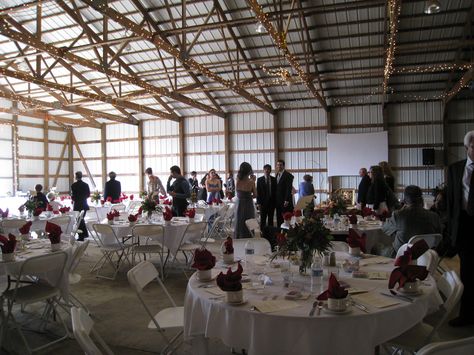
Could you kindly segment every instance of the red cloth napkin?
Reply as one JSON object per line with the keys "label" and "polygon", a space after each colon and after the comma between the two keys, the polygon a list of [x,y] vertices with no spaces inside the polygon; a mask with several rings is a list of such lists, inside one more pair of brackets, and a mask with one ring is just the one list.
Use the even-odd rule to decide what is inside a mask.
{"label": "red cloth napkin", "polygon": [[350,224],[357,224],[357,215],[355,214],[351,214],[348,216]]}
{"label": "red cloth napkin", "polygon": [[196,249],[194,255],[194,262],[192,266],[194,268],[200,270],[209,270],[213,268],[215,266],[216,260],[215,256],[213,256],[211,252],[204,248],[200,249]]}
{"label": "red cloth napkin", "polygon": [[163,217],[165,221],[171,221],[172,217],[173,217],[172,212],[170,208],[166,206],[165,209],[165,211],[163,213]]}
{"label": "red cloth napkin", "polygon": [[242,281],[241,283],[243,269],[239,261],[237,271],[232,271],[232,267],[229,267],[226,274],[221,272],[217,277],[216,282],[219,287],[224,291],[240,291],[242,288]]}
{"label": "red cloth napkin", "polygon": [[53,206],[49,204],[47,206],[47,211],[52,212],[53,212]]}
{"label": "red cloth napkin", "polygon": [[366,251],[366,242],[367,238],[365,233],[361,233],[363,234],[361,235],[352,228],[349,228],[349,233],[347,238],[347,242],[351,248],[361,247],[360,248],[363,253],[367,252]]}
{"label": "red cloth napkin", "polygon": [[416,260],[420,256],[426,252],[429,248],[425,240],[420,240],[411,247],[407,248],[403,255],[399,256],[395,261],[395,266],[398,266],[392,272],[389,279],[389,289],[392,289],[398,282],[399,287],[403,287],[406,282],[413,282],[418,279],[423,280],[427,278],[429,272],[425,266],[413,265],[410,264],[412,260]]}
{"label": "red cloth napkin", "polygon": [[7,239],[4,235],[0,235],[0,246],[3,254],[6,254],[13,253],[15,249],[16,245],[16,238],[13,234],[9,234]]}
{"label": "red cloth napkin", "polygon": [[327,300],[328,298],[339,299],[343,299],[347,297],[348,293],[348,292],[345,288],[341,286],[335,276],[331,272],[331,275],[329,279],[328,288],[327,290],[320,294],[317,298],[317,300]]}
{"label": "red cloth napkin", "polygon": [[136,215],[130,214],[128,217],[129,222],[136,222],[138,218],[138,212]]}
{"label": "red cloth napkin", "polygon": [[112,197],[110,196],[108,196],[106,200],[106,202],[112,202]]}
{"label": "red cloth napkin", "polygon": [[52,223],[48,221],[46,224],[45,230],[52,244],[55,244],[60,243],[60,238],[62,231],[60,226],[56,224]]}
{"label": "red cloth napkin", "polygon": [[134,196],[132,193],[129,197],[132,202],[134,198]]}
{"label": "red cloth napkin", "polygon": [[302,211],[300,210],[295,210],[294,212],[294,216],[297,217],[301,217],[302,215]]}
{"label": "red cloth napkin", "polygon": [[28,222],[20,228],[19,229],[20,234],[28,234],[30,230],[32,223],[30,220],[29,222]]}
{"label": "red cloth napkin", "polygon": [[226,254],[233,254],[234,252],[233,243],[233,239],[231,237],[227,237],[225,241],[224,242],[224,249],[223,253]]}
{"label": "red cloth napkin", "polygon": [[291,219],[293,216],[294,215],[293,212],[284,212],[282,215],[284,220],[287,221],[287,220],[291,220]]}
{"label": "red cloth napkin", "polygon": [[187,209],[186,214],[189,218],[194,218],[195,216],[196,211],[195,208],[190,208],[192,209]]}
{"label": "red cloth napkin", "polygon": [[45,210],[41,208],[35,208],[33,212],[33,216],[37,216],[41,215],[41,213]]}
{"label": "red cloth napkin", "polygon": [[70,207],[63,207],[59,208],[59,211],[64,214],[65,213],[69,212],[70,211]]}
{"label": "red cloth napkin", "polygon": [[373,215],[373,211],[372,209],[368,207],[364,207],[362,210],[362,216],[365,217]]}

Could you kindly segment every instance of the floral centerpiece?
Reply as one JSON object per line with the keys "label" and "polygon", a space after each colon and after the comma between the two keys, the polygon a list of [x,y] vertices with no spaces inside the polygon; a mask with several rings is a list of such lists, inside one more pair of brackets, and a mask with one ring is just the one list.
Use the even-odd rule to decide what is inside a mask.
{"label": "floral centerpiece", "polygon": [[241,283],[243,269],[239,261],[238,266],[236,271],[234,271],[229,267],[225,275],[222,271],[217,277],[216,282],[220,289],[226,292],[226,301],[230,303],[239,303],[243,301],[242,281]]}
{"label": "floral centerpiece", "polygon": [[190,199],[191,203],[196,204],[198,202],[197,195],[196,191],[192,191],[190,195]]}
{"label": "floral centerpiece", "polygon": [[131,194],[129,197],[130,201],[133,201],[134,199],[134,194]]}
{"label": "floral centerpiece", "polygon": [[328,201],[328,206],[327,206],[325,211],[327,215],[333,216],[337,214],[341,215],[346,213],[347,210],[346,205],[346,201],[341,193],[337,191],[336,191],[331,194],[331,195]]}
{"label": "floral centerpiece", "polygon": [[294,213],[292,212],[284,212],[282,215],[282,216],[284,220],[287,225],[290,225],[290,222],[291,220],[294,215]]}
{"label": "floral centerpiece", "polygon": [[413,263],[416,259],[425,253],[429,248],[429,247],[425,240],[421,240],[407,248],[403,255],[399,256],[395,261],[395,266],[398,266],[392,272],[389,279],[389,289],[393,289],[398,282],[399,287],[408,292],[414,292],[418,291],[418,285],[417,280],[425,280],[429,273],[425,266],[415,265]]}
{"label": "floral centerpiece", "polygon": [[141,203],[140,208],[142,212],[146,213],[148,218],[151,218],[152,213],[156,211],[160,212],[161,210],[160,206],[158,205],[156,200],[155,200],[151,194],[147,196],[145,193],[145,197],[142,199]]}
{"label": "floral centerpiece", "polygon": [[144,199],[148,197],[148,195],[146,191],[141,191],[139,194],[139,198]]}
{"label": "floral centerpiece", "polygon": [[304,213],[305,217],[301,222],[289,227],[289,228],[283,235],[277,236],[277,242],[279,246],[278,250],[274,253],[273,258],[279,255],[286,256],[290,259],[295,252],[301,251],[300,266],[300,272],[305,273],[307,268],[310,267],[314,253],[322,254],[331,248],[331,242],[332,238],[329,229],[325,228],[320,214],[315,211],[311,211],[311,206],[308,206]]}
{"label": "floral centerpiece", "polygon": [[223,258],[224,263],[228,264],[234,262],[234,255],[233,240],[231,237],[227,237],[225,241],[223,243],[221,247]]}
{"label": "floral centerpiece", "polygon": [[14,253],[16,246],[16,237],[12,234],[8,234],[8,238],[2,235],[0,235],[0,246],[2,251],[2,255],[3,261],[14,261]]}
{"label": "floral centerpiece", "polygon": [[46,223],[45,232],[46,232],[51,243],[51,250],[54,251],[59,250],[60,248],[61,237],[62,231],[60,226],[56,224],[49,222]]}
{"label": "floral centerpiece", "polygon": [[37,209],[38,205],[36,201],[32,199],[28,199],[23,206],[25,207],[28,212],[28,213],[30,216],[33,215],[34,210]]}
{"label": "floral centerpiece", "polygon": [[91,195],[91,202],[98,204],[99,203],[101,199],[101,195],[99,191],[98,190],[94,191]]}
{"label": "floral centerpiece", "polygon": [[4,212],[0,207],[0,216],[3,218],[7,218],[9,214],[9,209],[7,208]]}
{"label": "floral centerpiece", "polygon": [[216,260],[215,256],[213,256],[211,252],[204,248],[197,248],[194,253],[194,264],[190,267],[197,269],[198,276],[199,280],[204,281],[210,280],[212,278],[211,269],[215,266]]}
{"label": "floral centerpiece", "polygon": [[120,216],[120,212],[114,209],[110,211],[112,212],[107,213],[107,219],[109,224],[113,224],[114,219]]}

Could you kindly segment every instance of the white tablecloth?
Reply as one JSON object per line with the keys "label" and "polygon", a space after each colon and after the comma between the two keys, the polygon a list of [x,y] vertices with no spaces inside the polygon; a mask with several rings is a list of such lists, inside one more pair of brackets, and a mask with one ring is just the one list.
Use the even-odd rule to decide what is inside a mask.
{"label": "white tablecloth", "polygon": [[[15,275],[19,273],[22,264],[28,259],[36,256],[43,255],[47,253],[51,253],[51,244],[49,239],[33,239],[27,243],[25,250],[17,250],[15,253],[15,261],[11,262],[0,262],[0,274]],[[61,291],[61,295],[67,302],[69,298],[69,270],[73,249],[70,243],[61,241],[61,251],[67,252],[68,258],[59,287]],[[51,279],[55,279],[58,273],[63,270],[58,269],[52,274],[43,275],[46,280]]]}
{"label": "white tablecloth", "polygon": [[[188,284],[184,305],[185,309],[184,336],[193,343],[193,353],[198,354],[207,354],[208,338],[219,338],[230,347],[247,350],[249,355],[308,354],[336,355],[359,354],[373,354],[375,347],[402,333],[423,319],[426,314],[437,309],[442,302],[433,279],[427,279],[428,286],[423,286],[423,293],[412,303],[396,300],[398,305],[380,309],[368,305],[370,313],[366,313],[354,307],[348,315],[330,315],[323,312],[318,316],[308,317],[315,296],[311,296],[308,300],[298,301],[299,307],[289,310],[265,314],[250,310],[253,301],[261,301],[264,296],[271,297],[278,294],[278,299],[283,299],[283,294],[289,290],[282,287],[282,277],[277,273],[271,275],[275,285],[266,287],[263,291],[244,290],[244,298],[248,301],[241,306],[229,305],[220,300],[210,300],[213,296],[204,288],[199,288],[200,283],[193,274]],[[388,280],[353,279],[349,274],[341,274],[340,278],[354,287],[367,289],[378,294],[382,291],[387,291]],[[388,271],[393,269],[392,263],[385,265],[365,266],[365,270]],[[309,289],[309,277],[305,278]],[[342,257],[345,253],[338,253],[338,257]]]}
{"label": "white tablecloth", "polygon": [[[46,222],[51,220],[53,218],[63,216],[58,214],[47,217],[44,213],[40,215],[38,220],[31,220],[32,224],[30,228],[30,232],[38,231],[45,232]],[[70,235],[75,221],[74,214],[73,213],[69,214],[66,214],[70,219],[66,229],[62,228],[62,232],[66,235]],[[11,233],[18,236],[19,233],[18,230],[13,230],[7,229],[3,232],[6,234]],[[24,219],[25,225],[31,219]]]}

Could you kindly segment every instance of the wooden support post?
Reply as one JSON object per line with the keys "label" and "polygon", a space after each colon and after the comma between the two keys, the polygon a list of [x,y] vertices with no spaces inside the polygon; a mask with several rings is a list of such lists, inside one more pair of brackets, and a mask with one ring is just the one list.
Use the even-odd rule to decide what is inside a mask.
{"label": "wooden support post", "polygon": [[182,118],[179,122],[178,126],[178,130],[179,150],[179,165],[181,169],[182,174],[185,175],[186,171],[185,162],[185,147],[184,126],[184,122]]}
{"label": "wooden support post", "polygon": [[94,190],[97,188],[95,182],[91,173],[88,167],[87,163],[77,142],[73,133],[72,133],[71,137],[74,145],[75,146],[78,153],[80,159],[88,176]]}
{"label": "wooden support post", "polygon": [[[326,111],[327,123],[327,132],[328,134],[332,132],[332,119],[331,110],[330,108]],[[333,185],[333,178],[328,176],[327,178],[328,184],[328,193],[329,195],[332,191]],[[327,157],[326,160],[327,162]]]}
{"label": "wooden support post", "polygon": [[280,159],[279,152],[279,120],[278,116],[279,112],[278,110],[273,116],[273,130],[274,150],[274,166],[276,169],[276,162]]}
{"label": "wooden support post", "polygon": [[73,133],[71,128],[67,133],[68,149],[68,160],[69,180],[69,186],[71,186],[74,181],[74,170],[73,149]]}
{"label": "wooden support post", "polygon": [[[19,188],[19,168],[18,153],[19,155],[18,148],[18,115],[13,113],[12,118],[13,122],[12,129],[12,162],[13,184],[13,194],[15,197],[17,192]],[[12,101],[12,109],[16,111],[18,108],[18,101]]]}
{"label": "wooden support post", "polygon": [[47,191],[49,187],[49,126],[48,121],[44,121],[43,126],[43,130],[44,138],[43,136],[44,151],[43,155],[44,159],[43,158],[44,172],[44,183],[43,185],[44,191]]}
{"label": "wooden support post", "polygon": [[106,138],[106,126],[104,123],[101,128],[101,161],[102,169],[101,173],[102,179],[102,184],[104,185],[107,180],[107,159]]}
{"label": "wooden support post", "polygon": [[144,191],[144,167],[143,146],[143,121],[140,120],[138,126],[138,156],[139,174],[138,172],[139,180],[139,188],[140,192]]}
{"label": "wooden support post", "polygon": [[225,181],[227,177],[231,171],[230,150],[230,138],[229,121],[229,117],[225,117],[227,118],[224,118],[224,155],[225,171],[225,176],[226,174]]}
{"label": "wooden support post", "polygon": [[64,159],[65,152],[68,145],[68,137],[67,135],[63,146],[62,149],[60,157],[54,178],[54,180],[52,186],[56,186],[59,176],[61,169],[62,164]]}

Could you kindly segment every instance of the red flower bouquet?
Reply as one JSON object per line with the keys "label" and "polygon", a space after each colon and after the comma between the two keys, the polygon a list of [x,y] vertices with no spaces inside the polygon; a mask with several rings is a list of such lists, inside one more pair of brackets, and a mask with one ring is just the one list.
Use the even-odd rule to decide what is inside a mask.
{"label": "red flower bouquet", "polygon": [[233,240],[231,237],[227,237],[225,241],[224,242],[224,247],[223,254],[233,254],[234,252],[233,244]]}
{"label": "red flower bouquet", "polygon": [[110,196],[108,196],[106,200],[106,202],[112,202],[112,197]]}
{"label": "red flower bouquet", "polygon": [[360,236],[358,232],[352,228],[350,228],[347,240],[348,245],[352,248],[360,248],[361,251],[365,253],[366,251],[366,242],[367,238],[365,233],[363,233]]}
{"label": "red flower bouquet", "polygon": [[9,234],[7,239],[4,235],[0,235],[0,245],[2,252],[2,254],[9,254],[14,252],[15,251],[16,243],[16,238],[13,234]]}
{"label": "red flower bouquet", "polygon": [[3,218],[7,218],[9,214],[9,209],[7,208],[4,212],[1,208],[0,211],[0,216]]}
{"label": "red flower bouquet", "polygon": [[328,298],[337,299],[344,299],[348,296],[348,291],[343,287],[341,287],[338,281],[332,272],[328,283],[328,289],[322,293],[317,297],[317,300],[327,300]]}
{"label": "red flower bouquet", "polygon": [[295,210],[294,212],[294,216],[297,217],[301,217],[302,215],[302,211],[300,210]]}
{"label": "red flower bouquet", "polygon": [[194,268],[198,270],[209,270],[213,268],[215,266],[216,260],[215,256],[213,256],[211,252],[204,248],[200,249],[196,249],[194,255],[194,262],[192,266],[192,268]]}
{"label": "red flower bouquet", "polygon": [[237,271],[233,271],[229,267],[226,274],[221,272],[217,277],[216,282],[220,289],[227,292],[239,291],[242,290],[242,281],[241,283],[243,269],[239,261]]}
{"label": "red flower bouquet", "polygon": [[112,212],[108,212],[110,213],[107,213],[106,218],[107,216],[107,220],[112,221],[114,220],[115,216],[116,215]]}
{"label": "red flower bouquet", "polygon": [[41,214],[44,210],[44,209],[37,207],[39,208],[35,208],[33,212],[33,216],[35,216],[36,217],[41,215]]}
{"label": "red flower bouquet", "polygon": [[63,213],[63,214],[68,212],[70,211],[70,207],[61,207],[60,209],[59,207],[59,212]]}
{"label": "red flower bouquet", "polygon": [[192,209],[187,209],[186,213],[186,217],[187,216],[190,218],[195,218],[196,211],[195,208],[190,208]]}
{"label": "red flower bouquet", "polygon": [[350,224],[357,224],[358,221],[357,216],[356,214],[349,214],[348,217]]}
{"label": "red flower bouquet", "polygon": [[293,212],[284,212],[282,215],[284,220],[287,221],[291,220],[291,219],[293,216],[294,215]]}
{"label": "red flower bouquet", "polygon": [[374,212],[371,208],[367,207],[364,207],[361,212],[363,217],[365,217],[372,216]]}
{"label": "red flower bouquet", "polygon": [[45,230],[51,242],[51,244],[56,244],[60,243],[62,231],[60,226],[50,222],[47,222],[46,225]]}
{"label": "red flower bouquet", "polygon": [[288,243],[287,242],[286,234],[282,233],[278,233],[276,236],[276,240],[277,244],[279,247],[284,246]]}
{"label": "red flower bouquet", "polygon": [[165,211],[163,213],[163,219],[166,221],[171,221],[172,217],[173,217],[172,212],[170,208],[166,206],[165,209]]}
{"label": "red flower bouquet", "polygon": [[421,280],[425,280],[429,273],[425,266],[413,265],[410,263],[426,252],[429,248],[425,240],[420,240],[411,247],[408,247],[404,254],[397,258],[394,265],[398,267],[391,272],[388,288],[393,289],[398,282],[399,288],[403,287],[408,282],[414,282],[418,279]]}
{"label": "red flower bouquet", "polygon": [[132,193],[129,197],[130,201],[133,201],[134,200],[134,196]]}
{"label": "red flower bouquet", "polygon": [[28,222],[20,228],[19,229],[20,234],[25,235],[23,234],[27,234],[31,231],[30,230],[32,223],[30,220],[29,222]]}

